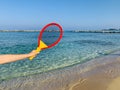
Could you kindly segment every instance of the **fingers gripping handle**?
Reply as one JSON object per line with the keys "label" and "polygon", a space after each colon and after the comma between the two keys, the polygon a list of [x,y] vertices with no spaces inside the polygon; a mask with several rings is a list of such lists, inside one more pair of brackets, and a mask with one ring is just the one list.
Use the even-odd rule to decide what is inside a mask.
{"label": "fingers gripping handle", "polygon": [[[40,52],[41,50],[41,48],[37,47],[36,52]],[[35,57],[36,56],[33,56],[29,57],[29,60],[33,60]]]}
{"label": "fingers gripping handle", "polygon": [[[48,47],[44,42],[40,40],[40,45],[41,46],[37,47],[36,52],[40,52],[42,48],[47,48]],[[33,56],[28,59],[32,60],[35,56]]]}

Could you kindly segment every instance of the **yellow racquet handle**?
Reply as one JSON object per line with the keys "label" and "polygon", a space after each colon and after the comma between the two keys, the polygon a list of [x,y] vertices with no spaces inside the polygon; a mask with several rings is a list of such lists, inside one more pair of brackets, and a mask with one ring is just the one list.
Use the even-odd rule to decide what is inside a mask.
{"label": "yellow racquet handle", "polygon": [[[36,47],[38,48],[34,51],[39,52],[41,51],[40,47]],[[30,59],[28,60],[33,60],[35,57],[36,56],[32,56],[28,58]]]}
{"label": "yellow racquet handle", "polygon": [[[44,48],[48,47],[44,42],[40,40],[40,46],[36,48],[38,49],[34,50],[37,52],[40,52],[42,48]],[[31,60],[36,57],[34,56],[29,57],[30,61]]]}

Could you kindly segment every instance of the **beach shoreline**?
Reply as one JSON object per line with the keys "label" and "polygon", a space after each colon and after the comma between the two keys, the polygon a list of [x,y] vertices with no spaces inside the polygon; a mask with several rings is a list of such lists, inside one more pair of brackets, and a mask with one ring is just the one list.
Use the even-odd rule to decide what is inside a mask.
{"label": "beach shoreline", "polygon": [[118,57],[117,57],[113,59],[112,57],[112,60],[117,60],[110,63],[104,64],[93,69],[87,72],[86,71],[87,77],[82,78],[82,80],[80,80],[72,85],[71,86],[68,90],[119,90],[120,88],[119,84],[120,82],[120,69],[119,71],[120,65],[119,67],[120,62],[120,58]]}
{"label": "beach shoreline", "polygon": [[[114,79],[118,78],[119,80],[120,74],[120,69],[119,71],[120,65],[120,51],[119,51],[112,53],[112,54],[97,58],[94,59],[86,62],[86,63],[75,65],[71,67],[68,67],[64,69],[56,70],[46,73],[45,73],[34,75],[23,77],[16,78],[1,82],[0,85],[0,90],[36,90],[114,90],[109,87],[111,87],[110,85]],[[115,85],[111,84],[113,85],[112,87]],[[108,89],[109,88],[111,89]]]}

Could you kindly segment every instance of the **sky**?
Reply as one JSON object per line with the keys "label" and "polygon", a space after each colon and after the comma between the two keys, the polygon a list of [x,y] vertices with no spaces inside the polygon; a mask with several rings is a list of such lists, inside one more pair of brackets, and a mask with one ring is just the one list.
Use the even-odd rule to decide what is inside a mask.
{"label": "sky", "polygon": [[0,0],[0,29],[39,29],[48,23],[52,22],[56,22],[62,25],[65,30],[81,29],[84,30],[89,29],[93,30],[110,28],[120,28],[120,0]]}

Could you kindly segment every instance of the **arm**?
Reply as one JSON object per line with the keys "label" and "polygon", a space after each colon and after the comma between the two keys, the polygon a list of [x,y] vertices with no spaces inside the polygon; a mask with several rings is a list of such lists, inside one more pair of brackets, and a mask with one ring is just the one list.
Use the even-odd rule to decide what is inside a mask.
{"label": "arm", "polygon": [[27,58],[33,56],[35,56],[39,53],[34,50],[33,51],[27,54],[21,54],[11,55],[13,54],[0,55],[0,64],[2,64],[16,61]]}

